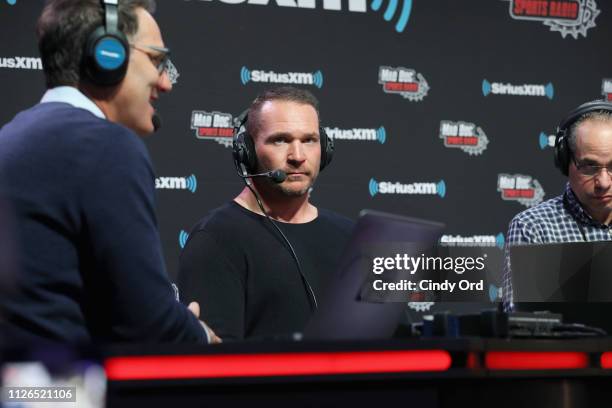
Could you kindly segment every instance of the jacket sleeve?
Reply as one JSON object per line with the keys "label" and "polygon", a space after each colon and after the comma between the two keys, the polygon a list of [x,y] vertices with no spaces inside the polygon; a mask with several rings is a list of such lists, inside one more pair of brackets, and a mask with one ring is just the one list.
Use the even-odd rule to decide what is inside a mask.
{"label": "jacket sleeve", "polygon": [[142,141],[128,130],[117,126],[115,133],[103,135],[107,140],[97,162],[92,163],[90,174],[84,175],[87,181],[80,194],[82,203],[86,240],[84,251],[89,252],[92,262],[84,276],[85,284],[94,289],[87,292],[96,294],[87,302],[96,317],[92,331],[113,341],[164,342],[207,342],[207,335],[200,323],[186,307],[177,301],[165,269],[155,212],[155,193],[154,176],[147,150]]}
{"label": "jacket sleeve", "polygon": [[214,236],[204,230],[198,230],[192,232],[181,254],[178,278],[179,293],[183,302],[197,301],[201,308],[201,318],[224,340],[234,340],[245,339],[245,288],[244,277],[238,272],[238,268],[229,260],[222,246],[215,240]]}

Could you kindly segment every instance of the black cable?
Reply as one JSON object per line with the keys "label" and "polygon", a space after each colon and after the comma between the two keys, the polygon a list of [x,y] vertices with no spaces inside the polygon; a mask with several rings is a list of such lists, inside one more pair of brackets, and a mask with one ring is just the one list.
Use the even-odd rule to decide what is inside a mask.
{"label": "black cable", "polygon": [[247,180],[248,179],[243,179],[246,185],[253,194],[257,201],[258,205],[262,212],[265,217],[280,234],[284,241],[287,245],[296,264],[298,271],[303,282],[310,296],[309,299],[311,299],[311,305],[314,311],[318,309],[318,303],[313,289],[302,270],[301,264],[297,255],[292,245],[286,236],[274,221],[267,213],[260,199],[259,194],[255,191]]}

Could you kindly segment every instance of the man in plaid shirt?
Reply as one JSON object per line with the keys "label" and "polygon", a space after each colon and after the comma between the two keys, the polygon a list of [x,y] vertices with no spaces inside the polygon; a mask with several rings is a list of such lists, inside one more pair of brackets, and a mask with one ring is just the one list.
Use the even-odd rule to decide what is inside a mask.
{"label": "man in plaid shirt", "polygon": [[505,255],[503,302],[505,311],[513,310],[512,275],[509,253],[509,247],[516,244],[534,244],[591,241],[612,241],[612,103],[601,101],[594,101],[583,104],[570,113],[559,126],[555,146],[555,163],[569,179],[563,194],[524,211],[515,216],[511,221],[507,235]]}

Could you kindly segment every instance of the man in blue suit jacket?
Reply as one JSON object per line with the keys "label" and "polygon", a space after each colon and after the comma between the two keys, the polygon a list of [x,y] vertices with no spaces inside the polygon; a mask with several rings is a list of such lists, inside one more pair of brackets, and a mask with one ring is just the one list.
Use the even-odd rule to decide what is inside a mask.
{"label": "man in blue suit jacket", "polygon": [[48,340],[74,343],[130,341],[145,342],[215,342],[220,340],[198,319],[199,307],[194,303],[188,309],[177,301],[164,267],[155,211],[154,173],[146,147],[140,137],[152,133],[156,126],[153,102],[172,87],[166,71],[167,54],[159,28],[151,14],[155,5],[149,0],[88,0],[52,0],[45,6],[37,25],[40,52],[48,89],[40,103],[20,113],[0,130],[0,193],[11,201],[16,214],[21,271],[17,280],[18,296],[0,299],[6,319],[4,331],[11,340]]}

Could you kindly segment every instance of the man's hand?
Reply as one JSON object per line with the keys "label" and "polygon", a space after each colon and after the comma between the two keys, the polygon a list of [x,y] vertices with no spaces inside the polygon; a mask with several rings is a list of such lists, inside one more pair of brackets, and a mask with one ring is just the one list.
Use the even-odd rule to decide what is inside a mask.
{"label": "man's hand", "polygon": [[[208,334],[210,340],[210,344],[218,344],[222,342],[222,341],[206,323],[200,320],[200,324],[201,324]],[[195,315],[195,317],[199,319],[200,313],[200,308],[198,302],[192,302],[188,305],[188,309]]]}

